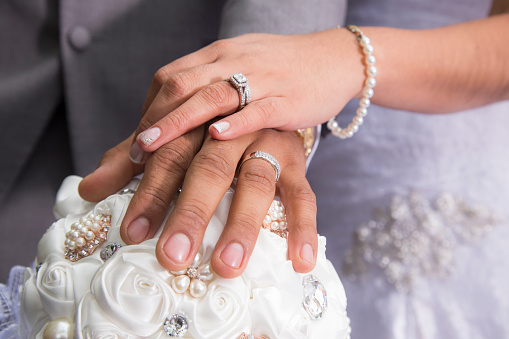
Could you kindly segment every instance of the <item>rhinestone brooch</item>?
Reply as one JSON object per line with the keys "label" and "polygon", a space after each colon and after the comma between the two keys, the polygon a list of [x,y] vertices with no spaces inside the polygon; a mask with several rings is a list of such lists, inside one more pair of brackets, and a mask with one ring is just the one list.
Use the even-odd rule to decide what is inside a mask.
{"label": "rhinestone brooch", "polygon": [[77,261],[92,254],[96,248],[106,240],[108,232],[111,226],[111,216],[99,214],[98,215],[90,214],[88,216],[79,218],[79,222],[72,223],[70,231],[66,233],[66,238],[64,243],[65,247],[65,258],[73,262]]}

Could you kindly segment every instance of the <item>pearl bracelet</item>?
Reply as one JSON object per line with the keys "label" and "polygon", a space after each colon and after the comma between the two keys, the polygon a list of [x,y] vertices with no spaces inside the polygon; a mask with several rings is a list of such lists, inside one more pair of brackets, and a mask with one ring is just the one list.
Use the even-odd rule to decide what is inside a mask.
{"label": "pearl bracelet", "polygon": [[[334,117],[329,120],[326,127],[331,131],[333,135],[341,139],[346,139],[352,137],[358,130],[360,125],[362,125],[364,118],[367,114],[367,109],[370,105],[370,99],[374,93],[373,88],[376,84],[375,76],[377,72],[375,65],[376,58],[372,55],[373,51],[373,47],[370,43],[370,39],[356,26],[352,25],[348,25],[344,27],[356,35],[363,52],[366,69],[365,70],[367,77],[365,81],[356,115],[350,124],[345,128],[340,128]],[[342,28],[339,25],[338,28]]]}

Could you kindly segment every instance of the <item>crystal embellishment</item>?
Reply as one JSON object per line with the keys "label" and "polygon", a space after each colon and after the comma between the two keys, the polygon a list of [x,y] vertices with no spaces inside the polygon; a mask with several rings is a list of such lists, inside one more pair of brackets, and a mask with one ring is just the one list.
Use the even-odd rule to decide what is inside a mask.
{"label": "crystal embellishment", "polygon": [[449,193],[443,193],[435,201],[431,201],[419,193],[413,192],[408,197],[394,196],[389,209],[374,209],[372,220],[359,226],[354,235],[353,247],[346,252],[342,270],[353,280],[360,280],[372,268],[377,267],[381,269],[387,281],[395,286],[398,291],[404,293],[410,292],[415,284],[423,277],[444,279],[451,275],[454,265],[454,252],[460,245],[477,242],[481,239],[501,221],[493,212],[482,206],[469,205],[461,198]]}
{"label": "crystal embellishment", "polygon": [[327,294],[324,286],[314,275],[310,274],[305,276],[303,280],[303,289],[304,295],[303,306],[308,313],[312,320],[316,320],[321,318],[324,314],[327,308]]}
{"label": "crystal embellishment", "polygon": [[179,314],[175,314],[167,317],[164,323],[163,328],[166,334],[171,337],[183,337],[187,333],[188,329],[188,324],[187,319],[183,316]]}
{"label": "crystal embellishment", "polygon": [[100,253],[100,257],[103,262],[105,262],[112,257],[115,252],[120,248],[123,246],[117,243],[110,243],[103,248]]}

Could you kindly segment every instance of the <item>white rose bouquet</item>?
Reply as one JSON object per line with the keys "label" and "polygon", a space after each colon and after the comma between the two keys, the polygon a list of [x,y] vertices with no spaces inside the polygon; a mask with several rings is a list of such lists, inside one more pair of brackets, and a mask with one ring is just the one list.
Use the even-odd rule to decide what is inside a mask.
{"label": "white rose bouquet", "polygon": [[48,229],[39,244],[35,270],[27,269],[25,283],[22,292],[22,311],[21,336],[32,338],[209,338],[213,339],[260,338],[282,339],[311,338],[333,338],[344,339],[349,337],[349,322],[346,313],[346,297],[341,283],[332,265],[325,257],[325,238],[319,237],[319,253],[316,268],[309,274],[297,274],[287,258],[287,243],[285,239],[267,230],[262,230],[248,266],[240,278],[224,279],[212,272],[209,263],[214,246],[224,226],[233,191],[227,192],[207,229],[200,252],[189,269],[179,272],[166,271],[156,260],[155,247],[158,236],[141,244],[128,246],[122,242],[119,232],[120,224],[133,193],[116,194],[94,206],[81,200],[77,193],[78,177],[70,177],[64,181],[57,197],[56,213],[67,214]]}

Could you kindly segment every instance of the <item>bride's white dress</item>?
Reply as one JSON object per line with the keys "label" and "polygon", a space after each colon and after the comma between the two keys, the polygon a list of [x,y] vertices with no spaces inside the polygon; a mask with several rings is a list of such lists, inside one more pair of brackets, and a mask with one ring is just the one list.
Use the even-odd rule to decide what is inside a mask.
{"label": "bride's white dress", "polygon": [[[393,110],[372,106],[359,132],[351,139],[342,141],[332,136],[322,139],[307,175],[318,198],[318,232],[328,238],[327,253],[342,277],[348,299],[348,312],[352,322],[352,339],[429,339],[433,338],[454,339],[509,338],[509,177],[509,132],[509,101],[459,113],[434,116]],[[437,27],[487,16],[492,2],[484,0],[350,0],[347,24],[414,28]],[[340,125],[348,124],[356,108],[356,103],[350,103],[338,117]],[[401,53],[412,57],[412,51],[407,50],[405,41],[401,41]]]}

